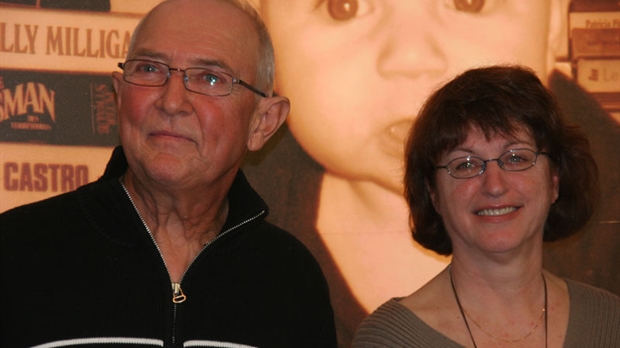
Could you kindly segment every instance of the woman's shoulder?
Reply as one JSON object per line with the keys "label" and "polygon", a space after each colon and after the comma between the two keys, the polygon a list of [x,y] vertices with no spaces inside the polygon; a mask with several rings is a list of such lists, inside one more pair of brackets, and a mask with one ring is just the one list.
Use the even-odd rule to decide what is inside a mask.
{"label": "woman's shoulder", "polygon": [[582,305],[586,306],[593,305],[597,305],[606,307],[610,309],[620,310],[620,297],[606,290],[573,280],[565,279],[568,289],[570,297],[571,306],[578,305]]}
{"label": "woman's shoulder", "polygon": [[379,307],[364,320],[358,329],[354,339],[353,348],[370,347],[398,347],[398,342],[407,342],[411,341],[411,336],[425,324],[412,312],[399,302],[403,298],[393,298]]}
{"label": "woman's shoulder", "polygon": [[388,301],[379,307],[370,315],[366,318],[360,327],[368,327],[370,328],[375,327],[377,328],[389,326],[396,324],[402,325],[405,327],[414,327],[418,325],[422,322],[416,315],[401,303],[402,298],[393,298]]}
{"label": "woman's shoulder", "polygon": [[565,347],[579,347],[583,346],[594,347],[620,347],[620,314],[620,297],[605,290],[582,283],[566,279],[570,300],[569,323],[566,336]]}
{"label": "woman's shoulder", "polygon": [[461,347],[461,346],[435,330],[427,324],[408,308],[401,303],[402,298],[393,298],[379,307],[369,316],[364,320],[358,329],[353,342],[353,348],[384,347],[394,348],[439,346],[449,348]]}

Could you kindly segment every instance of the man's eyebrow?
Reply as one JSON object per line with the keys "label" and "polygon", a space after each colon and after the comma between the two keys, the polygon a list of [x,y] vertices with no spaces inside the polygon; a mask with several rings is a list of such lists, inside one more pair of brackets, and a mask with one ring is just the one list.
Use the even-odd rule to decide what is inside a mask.
{"label": "man's eyebrow", "polygon": [[[210,68],[219,68],[230,74],[234,75],[233,70],[229,65],[220,59],[215,59],[198,58],[194,59],[190,59],[190,66],[184,67],[174,67],[177,68],[197,68],[201,67]],[[142,58],[151,59],[165,62],[168,58],[169,59],[167,54],[146,49],[138,49],[131,55],[131,59]]]}
{"label": "man's eyebrow", "polygon": [[202,67],[215,68],[213,67],[219,68],[231,74],[233,74],[233,69],[227,64],[224,61],[216,59],[204,59],[200,58],[200,59],[191,60],[192,64],[191,62],[192,67]]}
{"label": "man's eyebrow", "polygon": [[132,58],[130,59],[143,58],[149,58],[155,60],[165,60],[167,57],[167,55],[163,53],[153,51],[146,49],[138,49],[132,54]]}

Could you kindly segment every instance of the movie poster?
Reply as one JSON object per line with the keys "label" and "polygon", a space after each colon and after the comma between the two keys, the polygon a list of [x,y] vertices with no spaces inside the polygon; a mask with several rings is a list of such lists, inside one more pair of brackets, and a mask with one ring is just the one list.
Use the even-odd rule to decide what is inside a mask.
{"label": "movie poster", "polygon": [[[588,136],[599,168],[602,196],[598,211],[582,233],[545,247],[545,267],[556,274],[598,286],[620,295],[620,161],[620,52],[620,6],[617,1],[601,0],[508,1],[300,0],[251,0],[270,29],[276,53],[276,92],[291,99],[291,111],[286,124],[261,151],[249,154],[243,168],[252,184],[270,206],[269,220],[291,232],[308,246],[321,265],[329,282],[341,347],[347,347],[360,320],[390,298],[409,295],[447,266],[451,260],[419,247],[410,236],[408,212],[402,193],[403,144],[422,103],[433,90],[468,68],[494,64],[520,64],[530,66],[555,93],[568,121],[580,125]],[[132,2],[117,0],[80,2],[45,0],[0,1],[0,211],[66,192],[93,181],[101,175],[114,146],[119,145],[111,73],[124,60],[135,25],[159,0]]]}

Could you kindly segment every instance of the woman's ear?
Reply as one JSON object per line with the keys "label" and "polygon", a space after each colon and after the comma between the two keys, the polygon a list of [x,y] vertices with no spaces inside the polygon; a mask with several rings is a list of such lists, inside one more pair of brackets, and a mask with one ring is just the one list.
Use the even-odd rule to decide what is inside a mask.
{"label": "woman's ear", "polygon": [[285,120],[290,110],[290,103],[288,98],[280,96],[272,96],[274,97],[261,98],[257,106],[251,122],[251,127],[247,144],[247,148],[251,151],[256,151],[263,147],[270,137],[275,133]]}
{"label": "woman's ear", "polygon": [[426,188],[429,193],[430,198],[434,208],[435,208],[435,210],[440,216],[441,214],[439,207],[439,201],[437,195],[436,190],[432,188],[432,187],[427,180],[425,184],[426,186]]}
{"label": "woman's ear", "polygon": [[554,167],[552,167],[551,180],[551,182],[553,186],[553,195],[552,204],[556,202],[558,197],[559,197],[560,183],[560,179],[559,170]]}

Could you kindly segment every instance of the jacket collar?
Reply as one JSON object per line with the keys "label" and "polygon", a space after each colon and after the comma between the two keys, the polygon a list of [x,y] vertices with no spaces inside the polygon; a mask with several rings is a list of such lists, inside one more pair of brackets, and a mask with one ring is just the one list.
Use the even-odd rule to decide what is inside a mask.
{"label": "jacket collar", "polygon": [[[118,146],[114,150],[103,174],[99,180],[82,188],[79,199],[86,215],[96,229],[114,242],[128,246],[135,245],[146,233],[143,224],[121,185],[119,179],[128,170],[128,164],[122,148]],[[228,193],[229,209],[227,220],[220,232],[228,230],[249,220],[263,220],[268,214],[268,208],[265,202],[251,186],[242,171],[239,169]]]}

